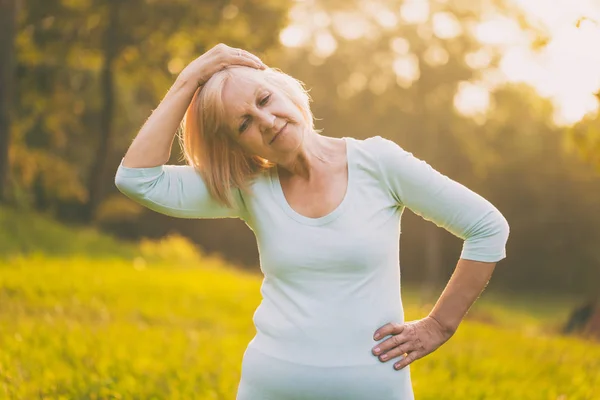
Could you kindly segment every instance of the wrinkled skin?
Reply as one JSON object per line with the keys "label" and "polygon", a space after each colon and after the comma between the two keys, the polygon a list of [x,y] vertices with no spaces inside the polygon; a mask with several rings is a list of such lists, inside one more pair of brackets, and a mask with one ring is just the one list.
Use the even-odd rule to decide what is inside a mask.
{"label": "wrinkled skin", "polygon": [[[403,324],[391,322],[376,330],[374,336],[375,340],[380,340],[388,335],[392,336],[374,346],[372,350],[373,354],[379,357],[379,361],[386,362],[401,357],[394,365],[395,370],[399,370],[417,360],[433,352],[452,337],[454,333],[450,330],[445,328],[436,320],[429,315],[428,317],[414,321],[410,321]],[[376,334],[380,335],[376,338]]]}

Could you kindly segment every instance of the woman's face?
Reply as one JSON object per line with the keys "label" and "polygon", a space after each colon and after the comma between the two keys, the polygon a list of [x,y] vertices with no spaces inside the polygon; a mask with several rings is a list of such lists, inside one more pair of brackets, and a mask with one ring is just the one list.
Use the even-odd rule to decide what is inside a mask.
{"label": "woman's face", "polygon": [[226,122],[230,129],[230,133],[235,141],[250,155],[257,155],[273,162],[283,161],[292,156],[298,149],[302,143],[306,124],[300,111],[283,91],[265,81],[262,71],[250,68],[238,68],[233,70],[234,74],[225,84],[223,91],[223,98]]}

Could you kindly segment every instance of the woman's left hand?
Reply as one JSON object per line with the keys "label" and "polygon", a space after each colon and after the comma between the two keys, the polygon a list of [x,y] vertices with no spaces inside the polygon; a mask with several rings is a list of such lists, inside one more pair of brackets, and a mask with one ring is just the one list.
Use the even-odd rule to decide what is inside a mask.
{"label": "woman's left hand", "polygon": [[376,341],[388,335],[393,336],[375,346],[372,351],[374,355],[379,356],[380,361],[385,362],[400,356],[406,355],[394,365],[394,369],[398,370],[404,367],[434,351],[453,336],[454,332],[444,328],[437,320],[430,316],[419,320],[407,322],[403,324],[391,322],[376,330],[374,336]]}

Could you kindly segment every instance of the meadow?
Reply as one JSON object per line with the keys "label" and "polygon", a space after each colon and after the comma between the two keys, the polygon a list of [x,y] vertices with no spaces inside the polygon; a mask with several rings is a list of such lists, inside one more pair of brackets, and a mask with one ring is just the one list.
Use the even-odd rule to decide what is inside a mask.
{"label": "meadow", "polygon": [[[234,399],[240,376],[241,360],[247,343],[254,335],[252,315],[260,300],[261,276],[236,269],[218,257],[202,254],[183,238],[175,236],[159,241],[144,241],[138,244],[120,244],[112,239],[90,231],[86,233],[57,226],[38,217],[29,228],[20,227],[21,233],[8,229],[11,218],[0,212],[0,246],[4,246],[0,260],[0,399]],[[416,398],[420,400],[447,399],[600,400],[600,343],[558,334],[560,325],[566,318],[574,300],[553,298],[502,296],[489,289],[477,302],[452,339],[434,353],[412,364],[411,371]],[[402,287],[407,320],[424,317],[431,305],[420,304],[417,290]],[[34,238],[49,240],[51,236],[55,242],[52,246],[32,245]]]}

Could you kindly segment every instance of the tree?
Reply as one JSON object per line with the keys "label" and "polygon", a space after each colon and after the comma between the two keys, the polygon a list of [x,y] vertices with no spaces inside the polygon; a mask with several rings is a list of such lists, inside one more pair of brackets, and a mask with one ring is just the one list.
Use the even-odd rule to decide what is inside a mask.
{"label": "tree", "polygon": [[[472,35],[469,27],[478,23],[484,16],[481,10],[487,7],[499,14],[518,14],[515,10],[509,9],[500,1],[465,2],[461,1],[427,2],[405,2],[397,0],[375,2],[339,2],[317,1],[305,6],[311,9],[306,14],[319,15],[323,23],[312,32],[312,39],[292,56],[287,66],[292,73],[311,83],[316,116],[326,116],[320,126],[327,132],[360,137],[382,135],[395,140],[440,171],[460,181],[462,171],[469,169],[474,155],[466,150],[481,145],[474,153],[476,157],[493,151],[482,141],[472,143],[463,130],[465,118],[456,112],[454,105],[455,94],[461,83],[472,80],[478,80],[484,71],[495,67],[500,58],[499,50],[481,43]],[[444,233],[431,222],[419,227],[421,258],[416,262],[422,265],[419,271],[423,284],[423,296],[429,298],[441,283],[447,268],[444,257]],[[465,61],[469,55],[479,52],[489,57],[489,63],[481,67],[472,67]],[[399,9],[416,5],[424,10],[417,10],[418,18],[409,19],[410,10],[402,13],[405,19],[395,17]],[[319,43],[335,43],[335,50],[330,52],[320,49]],[[316,66],[309,74],[307,64]]]}
{"label": "tree", "polygon": [[14,45],[16,24],[17,8],[17,4],[16,0],[0,0],[0,58],[2,61],[0,63],[0,202],[6,201],[8,193],[9,171],[9,152],[11,128],[11,115],[13,91],[14,73]]}
{"label": "tree", "polygon": [[284,23],[287,6],[266,2],[244,2],[238,5],[209,1],[134,0],[128,1],[85,0],[76,2],[31,0],[24,10],[18,31],[19,57],[17,81],[22,91],[16,101],[15,137],[10,149],[15,155],[12,166],[21,200],[73,220],[91,220],[104,199],[115,190],[112,175],[132,137],[171,84],[174,77],[185,64],[220,41],[257,52],[273,46]]}
{"label": "tree", "polygon": [[91,222],[103,196],[103,189],[108,161],[108,156],[112,146],[112,138],[114,134],[115,90],[115,64],[121,48],[119,31],[122,27],[119,23],[120,0],[108,0],[107,23],[104,32],[102,45],[103,63],[101,73],[101,84],[102,108],[100,114],[100,141],[90,173],[88,188],[89,195],[84,217],[87,222]]}

